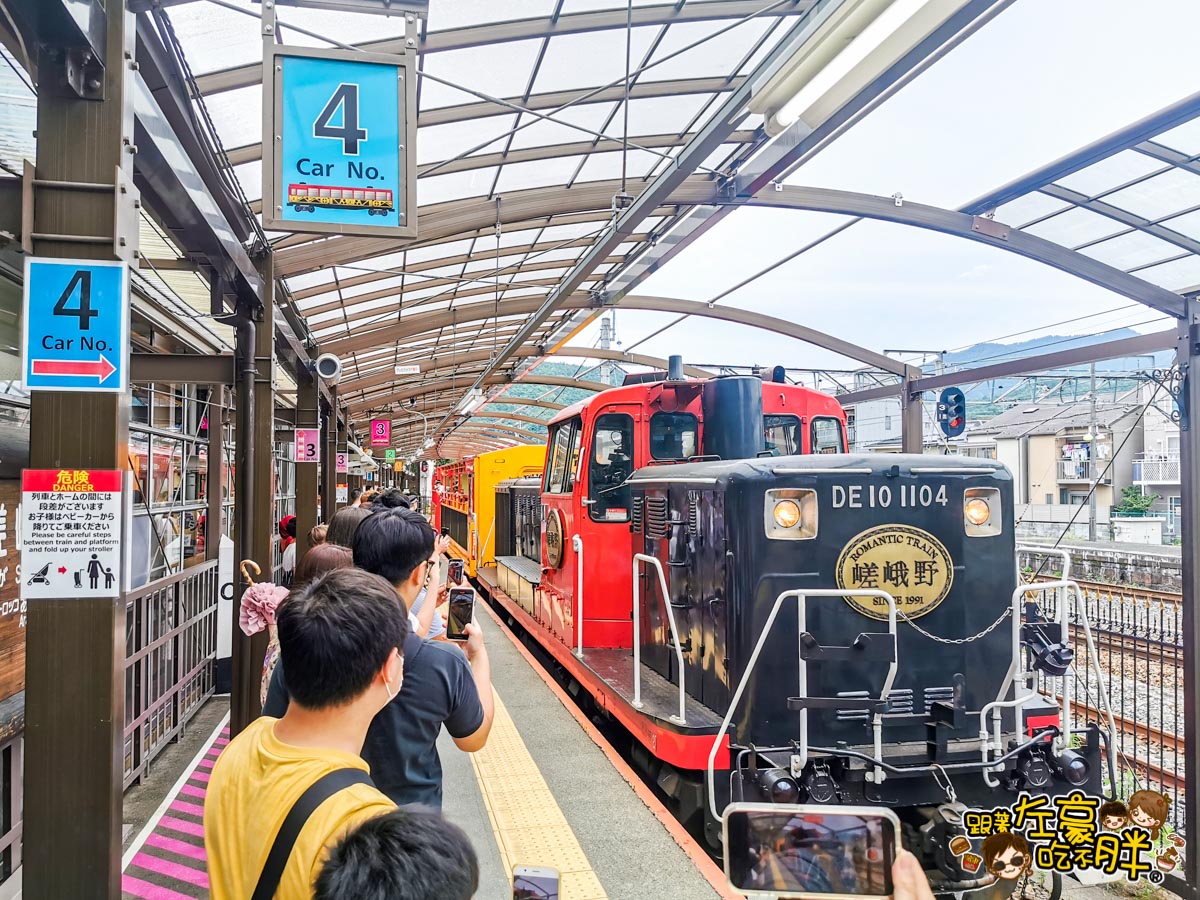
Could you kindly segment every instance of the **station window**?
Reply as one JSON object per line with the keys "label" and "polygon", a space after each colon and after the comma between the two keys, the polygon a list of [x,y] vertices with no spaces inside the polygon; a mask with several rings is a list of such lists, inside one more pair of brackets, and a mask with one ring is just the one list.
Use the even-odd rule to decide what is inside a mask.
{"label": "station window", "polygon": [[811,443],[811,454],[828,454],[845,452],[845,446],[843,438],[842,424],[839,419],[831,417],[815,417],[812,422]]}
{"label": "station window", "polygon": [[629,521],[630,489],[626,482],[633,470],[633,420],[628,414],[608,413],[596,417],[589,471],[588,493],[590,502],[589,513],[593,521],[624,522]]}
{"label": "station window", "polygon": [[659,412],[652,416],[650,422],[650,453],[654,460],[683,460],[696,456],[698,452],[698,419],[690,413],[679,413]]}
{"label": "station window", "polygon": [[765,415],[764,420],[764,437],[766,450],[776,452],[780,455],[794,455],[802,453],[801,424],[799,417],[787,415]]}
{"label": "station window", "polygon": [[[294,447],[292,442],[275,442],[274,447],[275,508],[274,521],[276,525],[285,517],[296,513],[296,465],[294,461]],[[273,579],[276,584],[284,584],[282,542],[276,526],[272,563]],[[290,429],[286,424],[277,422],[276,427],[277,431]]]}
{"label": "station window", "polygon": [[[233,502],[233,440],[231,418],[222,402],[222,392],[203,384],[136,384],[132,386],[128,464],[133,478],[133,512],[131,542],[131,586],[136,588],[206,560],[206,541],[231,534]],[[209,427],[222,429],[218,484],[209,485]],[[212,490],[221,492],[222,522],[208,533],[209,495]]]}
{"label": "station window", "polygon": [[543,489],[547,493],[569,493],[573,488],[575,467],[578,461],[579,451],[578,445],[581,420],[577,417],[553,428],[550,436],[549,463]]}

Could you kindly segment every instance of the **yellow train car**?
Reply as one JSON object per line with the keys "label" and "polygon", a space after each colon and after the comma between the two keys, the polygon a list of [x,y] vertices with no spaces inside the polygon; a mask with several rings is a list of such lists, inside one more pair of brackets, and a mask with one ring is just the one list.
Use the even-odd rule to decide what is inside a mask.
{"label": "yellow train car", "polygon": [[466,561],[465,570],[473,578],[479,567],[495,564],[495,488],[498,483],[509,479],[541,475],[544,465],[546,449],[544,445],[520,445],[502,450],[494,451],[438,467],[433,476],[434,518],[435,528],[447,530],[451,538],[451,554]]}

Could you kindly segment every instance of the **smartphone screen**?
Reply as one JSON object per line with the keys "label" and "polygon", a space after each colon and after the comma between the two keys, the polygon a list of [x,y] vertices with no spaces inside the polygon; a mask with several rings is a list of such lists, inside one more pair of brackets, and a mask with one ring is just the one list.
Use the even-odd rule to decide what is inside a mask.
{"label": "smartphone screen", "polygon": [[790,898],[823,895],[890,897],[893,890],[891,872],[898,842],[894,813],[861,808],[825,812],[838,807],[745,804],[730,807],[725,814],[726,875],[733,887],[744,892],[766,892]]}
{"label": "smartphone screen", "polygon": [[559,873],[551,868],[516,866],[513,871],[513,900],[559,900]]}
{"label": "smartphone screen", "polygon": [[440,531],[441,536],[445,537],[450,535],[450,531],[448,527],[442,527]]}
{"label": "smartphone screen", "polygon": [[458,583],[462,581],[464,570],[464,560],[458,559],[450,559],[448,563],[448,581],[451,583]]}
{"label": "smartphone screen", "polygon": [[465,641],[468,637],[464,632],[465,627],[473,621],[473,612],[475,599],[473,591],[469,588],[451,588],[449,595],[449,616],[446,635],[447,639],[452,640]]}

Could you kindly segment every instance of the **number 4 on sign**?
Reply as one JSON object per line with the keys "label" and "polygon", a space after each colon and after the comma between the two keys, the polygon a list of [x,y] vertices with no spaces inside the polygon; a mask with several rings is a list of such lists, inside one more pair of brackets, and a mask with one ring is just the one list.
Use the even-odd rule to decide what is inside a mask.
{"label": "number 4 on sign", "polygon": [[[338,140],[343,141],[343,154],[355,156],[359,155],[359,144],[368,138],[368,130],[358,127],[359,113],[359,84],[342,83],[336,89],[314,123],[313,132],[314,137]],[[333,118],[341,108],[341,125],[332,124]]]}
{"label": "number 4 on sign", "polygon": [[[82,268],[76,271],[70,281],[53,308],[53,314],[57,316],[74,316],[78,318],[80,331],[90,331],[90,320],[99,315],[98,311],[93,309],[91,305],[91,272]],[[79,305],[72,309],[68,303],[78,289]]]}

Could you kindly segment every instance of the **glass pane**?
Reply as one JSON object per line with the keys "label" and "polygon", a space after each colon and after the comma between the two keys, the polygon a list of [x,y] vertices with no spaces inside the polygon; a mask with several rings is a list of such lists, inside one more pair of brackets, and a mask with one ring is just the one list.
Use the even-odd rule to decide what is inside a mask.
{"label": "glass pane", "polygon": [[1028,233],[1067,247],[1074,247],[1084,243],[1121,232],[1128,227],[1109,218],[1078,208],[1073,208],[1024,229]]}
{"label": "glass pane", "polygon": [[610,521],[623,522],[629,520],[630,490],[626,482],[633,470],[633,419],[628,415],[611,413],[598,416],[594,429],[588,488],[591,518],[595,521]]}
{"label": "glass pane", "polygon": [[1179,247],[1142,232],[1136,231],[1101,242],[1080,251],[1085,254],[1115,267],[1125,270],[1176,256],[1181,252]]}
{"label": "glass pane", "polygon": [[1138,272],[1138,276],[1168,289],[1178,291],[1187,291],[1193,289],[1200,288],[1200,257],[1190,256],[1185,258],[1143,270]]}
{"label": "glass pane", "polygon": [[689,458],[697,455],[697,441],[698,425],[695,415],[687,413],[671,413],[662,412],[654,414],[650,422],[650,450],[652,458],[657,460],[672,459],[676,460]]}
{"label": "glass pane", "polygon": [[132,431],[129,438],[129,464],[133,474],[134,503],[135,511],[142,508],[149,500],[149,462],[150,454],[149,439],[144,435]]}
{"label": "glass pane", "polygon": [[1149,219],[1156,220],[1200,205],[1200,177],[1184,170],[1175,169],[1105,197],[1106,202]]}
{"label": "glass pane", "polygon": [[816,454],[826,454],[844,452],[845,448],[843,440],[842,424],[838,419],[830,417],[818,417],[813,419],[812,430],[812,440],[811,453]]}
{"label": "glass pane", "polygon": [[764,419],[764,429],[765,449],[783,455],[794,455],[802,452],[802,444],[800,430],[800,421],[798,417],[790,416],[766,415]]}
{"label": "glass pane", "polygon": [[154,437],[152,441],[152,462],[151,495],[154,504],[179,503],[183,474],[182,444],[177,441]]}
{"label": "glass pane", "polygon": [[140,384],[134,384],[132,387],[130,424],[149,424],[150,417],[151,392],[148,385]]}
{"label": "glass pane", "polygon": [[152,515],[150,566],[150,580],[161,578],[179,571],[182,565],[182,549],[183,545],[181,516],[177,512]]}
{"label": "glass pane", "polygon": [[1163,163],[1131,150],[1126,150],[1100,161],[1077,172],[1059,179],[1058,184],[1091,197],[1111,190],[1138,178],[1163,169]]}
{"label": "glass pane", "polygon": [[699,41],[704,42],[648,70],[642,77],[658,81],[670,79],[698,78],[734,72],[741,60],[751,52],[758,41],[773,24],[770,20],[762,18],[748,21],[715,37],[709,37],[728,22],[702,22],[671,25],[655,50],[651,63],[659,61]]}
{"label": "glass pane", "polygon": [[1015,227],[1019,227],[1057,211],[1061,211],[1070,207],[1066,202],[1034,191],[999,207],[996,212],[996,220]]}
{"label": "glass pane", "polygon": [[1163,221],[1163,226],[1195,240],[1200,240],[1200,211],[1194,211],[1185,215]]}
{"label": "glass pane", "polygon": [[1153,138],[1153,142],[1176,150],[1189,156],[1200,156],[1200,118],[1196,118],[1159,135]]}

